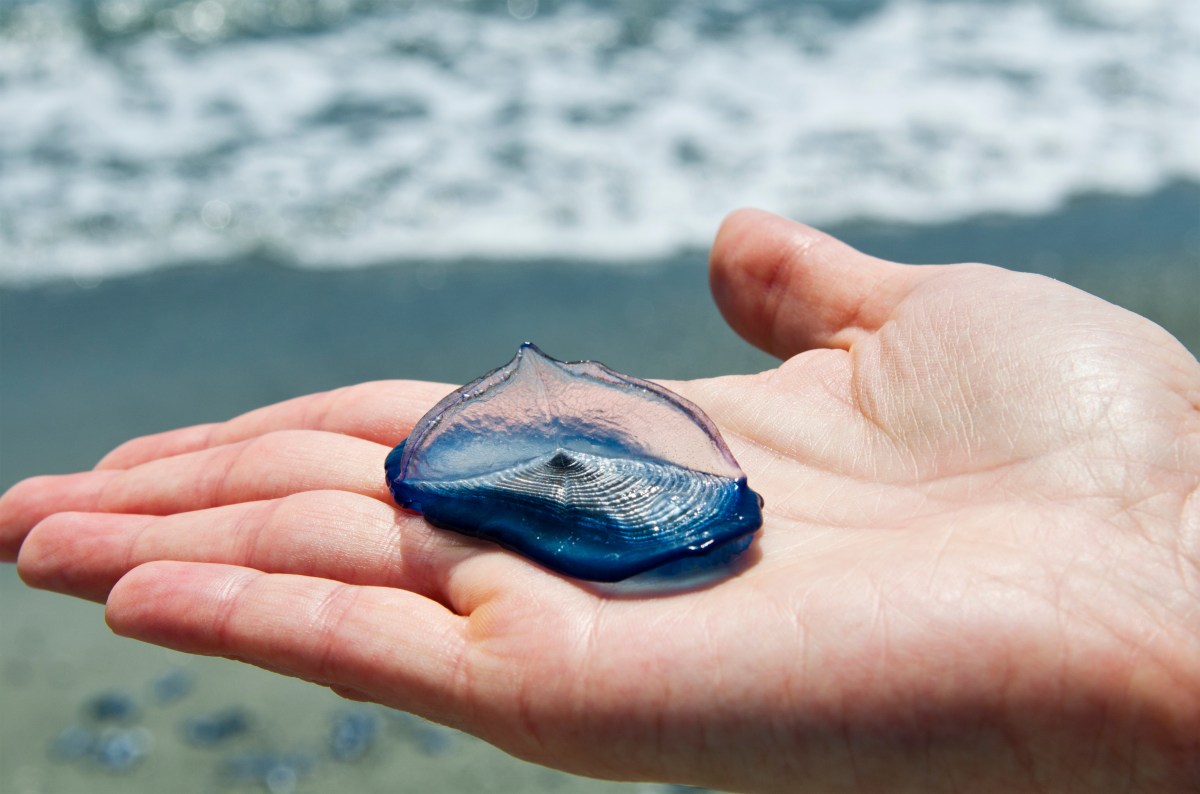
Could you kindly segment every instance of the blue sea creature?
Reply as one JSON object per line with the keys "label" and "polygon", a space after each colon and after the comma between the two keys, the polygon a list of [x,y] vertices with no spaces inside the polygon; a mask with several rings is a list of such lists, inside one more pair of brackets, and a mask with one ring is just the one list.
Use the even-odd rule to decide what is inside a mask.
{"label": "blue sea creature", "polygon": [[445,756],[454,749],[456,742],[456,733],[450,729],[439,725],[427,724],[415,737],[416,743],[421,752],[426,756],[437,757]]}
{"label": "blue sea creature", "polygon": [[271,794],[290,794],[296,790],[298,781],[311,775],[316,769],[318,762],[316,755],[306,750],[286,752],[248,751],[230,757],[221,764],[220,772],[225,781],[232,783],[259,783]]}
{"label": "blue sea creature", "polygon": [[102,734],[93,748],[93,758],[97,765],[110,772],[119,773],[127,773],[140,763],[149,751],[151,743],[151,734],[145,727],[108,730]]}
{"label": "blue sea creature", "polygon": [[231,707],[219,711],[187,717],[182,723],[183,740],[194,746],[214,746],[225,742],[248,731],[251,724],[250,714],[244,709],[239,707]]}
{"label": "blue sea creature", "polygon": [[379,718],[375,713],[365,710],[357,710],[338,713],[332,720],[328,743],[331,755],[336,760],[344,762],[356,761],[364,757],[375,743],[379,730]]}
{"label": "blue sea creature", "polygon": [[155,701],[160,705],[165,705],[182,699],[191,693],[194,683],[192,675],[185,670],[178,668],[174,668],[164,673],[152,682],[152,691]]}
{"label": "blue sea creature", "polygon": [[430,523],[495,542],[565,575],[609,583],[651,570],[666,574],[725,562],[747,548],[762,522],[760,497],[748,487],[745,476],[709,418],[698,407],[658,385],[616,372],[594,361],[561,363],[525,342],[512,361],[451,393],[426,414],[386,460],[387,482],[398,505],[422,514]]}
{"label": "blue sea creature", "polygon": [[140,710],[133,697],[125,693],[117,691],[102,692],[90,699],[85,706],[86,711],[91,718],[99,722],[129,722],[135,720],[140,714]]}
{"label": "blue sea creature", "polygon": [[62,731],[53,741],[51,748],[52,755],[56,760],[71,761],[85,757],[91,753],[97,742],[97,735],[90,729],[80,725],[71,725]]}

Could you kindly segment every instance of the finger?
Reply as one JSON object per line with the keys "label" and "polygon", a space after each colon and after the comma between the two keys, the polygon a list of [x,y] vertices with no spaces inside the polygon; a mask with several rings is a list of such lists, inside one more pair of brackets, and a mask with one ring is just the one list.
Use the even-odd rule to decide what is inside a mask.
{"label": "finger", "polygon": [[456,569],[465,559],[498,551],[496,546],[431,528],[423,519],[364,496],[338,491],[312,491],[273,500],[232,505],[162,517],[122,514],[56,513],[35,526],[20,550],[18,569],[23,580],[32,586],[103,602],[116,582],[132,569],[148,562],[163,560],[219,563],[247,567],[266,572],[313,576],[353,584],[405,588],[446,603],[453,603],[451,583]]}
{"label": "finger", "polygon": [[116,469],[129,468],[147,461],[241,441],[275,431],[293,429],[323,430],[394,446],[407,436],[417,421],[454,387],[441,384],[416,381],[382,381],[362,384],[296,398],[255,410],[225,422],[199,425],[133,439],[117,447],[97,464],[96,469]]}
{"label": "finger", "polygon": [[871,257],[817,230],[763,211],[741,210],[730,215],[721,226],[710,256],[710,283],[716,302],[728,322],[739,334],[757,346],[782,358],[817,347],[848,348],[856,339],[877,329],[912,288],[931,274],[932,268],[900,265]]}
{"label": "finger", "polygon": [[13,560],[28,530],[52,513],[68,511],[164,515],[236,503],[276,498],[297,492],[315,490],[343,490],[370,496],[389,504],[391,499],[384,482],[383,463],[390,448],[357,438],[314,431],[280,431],[243,442],[152,461],[130,469],[33,478],[19,483],[0,498],[0,553]]}
{"label": "finger", "polygon": [[87,505],[97,503],[106,485],[116,473],[83,472],[69,475],[49,475],[33,477],[19,482],[0,496],[0,561],[13,562],[28,531],[45,517],[65,508],[65,504]]}
{"label": "finger", "polygon": [[402,708],[426,715],[437,711],[442,720],[464,707],[456,698],[465,656],[467,621],[436,602],[406,590],[352,585],[310,577],[264,573],[240,567],[204,563],[154,562],[136,568],[117,583],[107,602],[106,619],[115,633],[186,652],[235,658],[300,678],[375,694]]}

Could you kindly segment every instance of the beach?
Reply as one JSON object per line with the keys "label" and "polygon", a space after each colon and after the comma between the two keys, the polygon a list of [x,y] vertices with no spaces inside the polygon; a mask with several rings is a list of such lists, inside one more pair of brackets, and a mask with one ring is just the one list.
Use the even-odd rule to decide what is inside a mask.
{"label": "beach", "polygon": [[[870,254],[912,264],[982,262],[1059,279],[1151,319],[1200,353],[1200,94],[1200,5],[1172,0],[743,0],[714,3],[565,0],[41,0],[0,4],[0,490],[30,476],[87,470],[117,444],[136,436],[225,418],[294,396],[382,378],[462,383],[508,361],[524,340],[563,360],[593,359],[640,378],[689,379],[764,371],[778,362],[728,329],[708,294],[707,249],[724,214],[753,205],[818,226]],[[113,636],[100,606],[26,588],[7,564],[0,567],[0,792],[15,794],[421,792],[672,792],[673,786],[588,781],[518,761],[473,738],[229,660],[191,657]]]}
{"label": "beach", "polygon": [[[272,401],[367,380],[401,378],[461,383],[507,360],[521,341],[532,340],[562,359],[592,358],[642,377],[691,378],[760,371],[775,363],[728,330],[708,295],[705,252],[698,251],[645,266],[567,262],[408,262],[347,271],[298,269],[264,261],[180,267],[86,284],[63,282],[0,290],[0,489],[26,476],[82,470],[126,438],[188,424],[219,420]],[[101,607],[23,587],[10,565],[0,571],[0,787],[12,792],[204,792],[265,783],[231,781],[229,763],[248,754],[304,752],[318,760],[305,778],[275,780],[278,791],[665,791],[664,787],[583,780],[516,761],[469,737],[439,738],[432,753],[413,726],[378,714],[380,737],[362,759],[353,763],[328,760],[329,726],[351,705],[321,688],[224,660],[193,658],[112,636],[103,623]],[[1062,279],[1156,320],[1195,351],[1200,350],[1200,238],[1200,187],[1179,184],[1145,197],[1089,197],[1038,218],[988,217],[938,226],[854,225],[830,229],[869,253],[910,262],[984,261]],[[150,739],[149,751],[128,773],[106,772],[85,761],[56,758],[53,743],[68,726],[88,724],[87,703],[104,692],[125,693],[141,710],[134,722]],[[218,747],[195,747],[180,739],[186,717],[241,705],[252,718],[249,729]],[[158,705],[151,692],[154,681],[179,668],[194,680],[193,692],[177,701]]]}

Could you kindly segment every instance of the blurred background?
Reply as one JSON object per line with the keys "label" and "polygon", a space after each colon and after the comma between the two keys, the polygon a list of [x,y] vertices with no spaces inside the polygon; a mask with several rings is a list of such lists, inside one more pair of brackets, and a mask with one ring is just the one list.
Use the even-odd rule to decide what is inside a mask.
{"label": "blurred background", "polygon": [[[29,475],[84,469],[126,437],[226,417],[270,401],[373,378],[418,378],[460,383],[504,362],[526,338],[560,359],[593,358],[640,377],[697,377],[765,369],[773,361],[732,335],[707,297],[706,249],[724,213],[749,203],[820,226],[873,254],[908,262],[981,261],[1056,276],[1148,316],[1200,351],[1200,3],[1171,0],[753,0],[699,3],[676,0],[60,0],[0,0],[0,490]],[[23,588],[10,565],[0,570],[0,792],[415,791],[669,791],[581,780],[517,762],[476,741],[394,713],[347,704],[324,690],[222,660],[195,659],[111,637],[97,606]]]}

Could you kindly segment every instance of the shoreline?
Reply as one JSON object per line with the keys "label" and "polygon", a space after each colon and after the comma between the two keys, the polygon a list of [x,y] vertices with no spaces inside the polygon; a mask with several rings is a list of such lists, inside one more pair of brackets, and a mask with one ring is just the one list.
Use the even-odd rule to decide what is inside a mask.
{"label": "shoreline", "polygon": [[[365,380],[405,378],[461,383],[509,358],[518,343],[532,340],[556,358],[594,359],[644,378],[690,378],[759,371],[776,361],[738,338],[723,322],[708,292],[705,252],[693,252],[642,266],[565,262],[404,263],[349,270],[297,269],[261,261],[173,268],[82,286],[64,281],[22,288],[0,288],[0,439],[0,488],[32,474],[83,469],[116,444],[131,436],[198,422],[218,420],[279,399]],[[1194,352],[1200,351],[1200,317],[1194,298],[1200,290],[1200,185],[1180,184],[1144,197],[1093,196],[1080,199],[1053,215],[1032,218],[990,217],[932,227],[854,225],[828,231],[870,254],[905,262],[981,261],[1058,278],[1158,322]]]}

